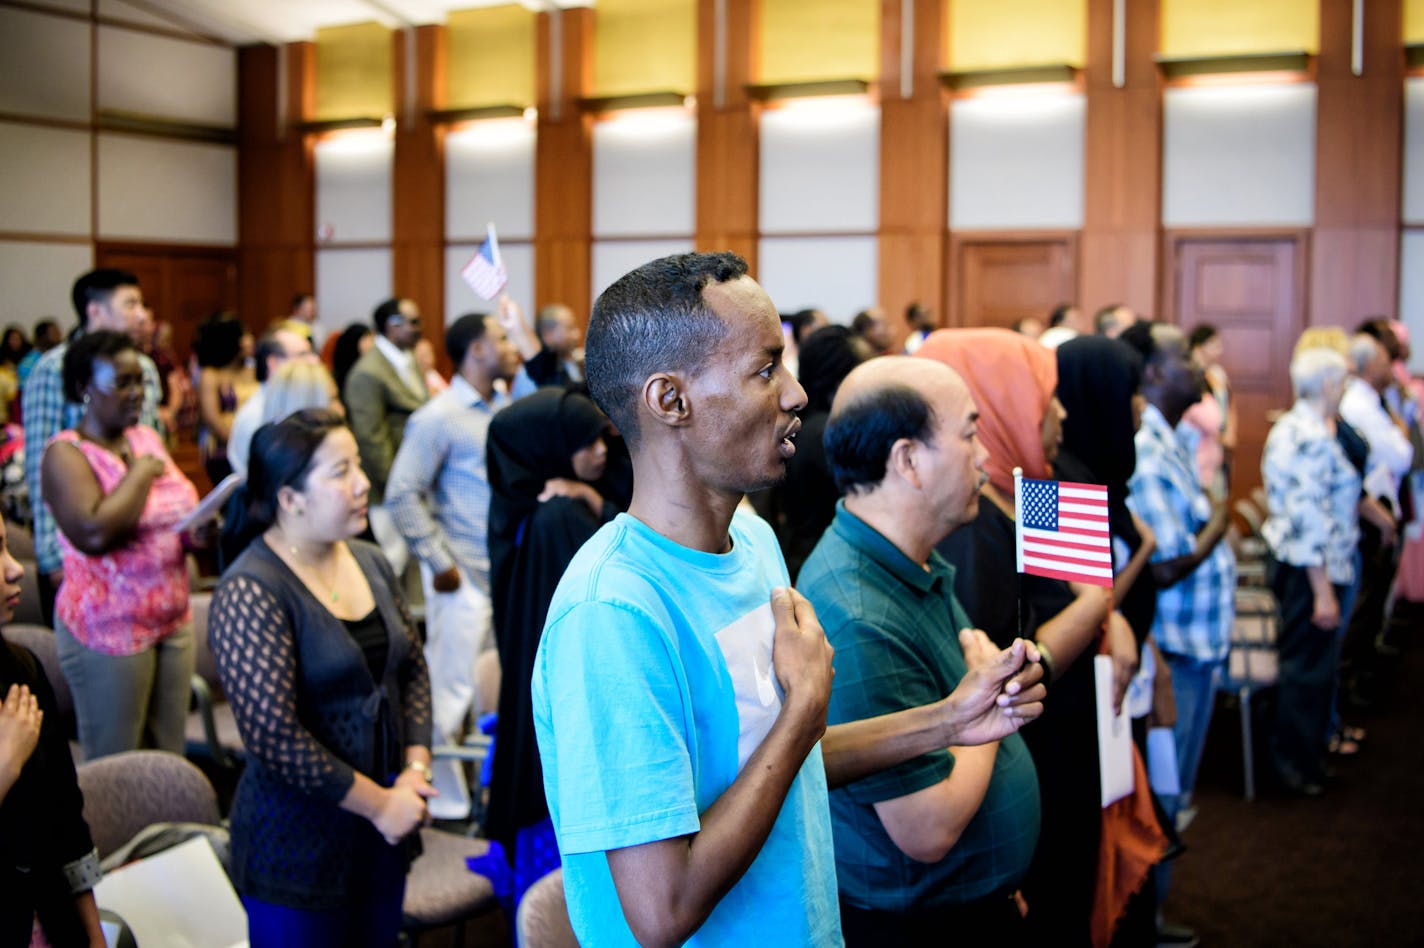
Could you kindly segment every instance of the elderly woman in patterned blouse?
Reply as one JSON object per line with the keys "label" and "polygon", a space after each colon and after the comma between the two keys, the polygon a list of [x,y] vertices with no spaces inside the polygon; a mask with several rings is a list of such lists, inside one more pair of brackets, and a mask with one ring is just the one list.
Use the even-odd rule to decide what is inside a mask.
{"label": "elderly woman in patterned blouse", "polygon": [[1272,743],[1272,758],[1283,786],[1289,791],[1314,797],[1324,791],[1322,759],[1337,653],[1336,630],[1342,620],[1338,599],[1355,574],[1353,554],[1359,538],[1356,510],[1362,481],[1335,437],[1334,422],[1349,370],[1344,356],[1327,348],[1298,351],[1289,366],[1296,402],[1274,425],[1265,444],[1263,471],[1270,512],[1262,531],[1270,549],[1269,576],[1280,607],[1279,647],[1279,696]]}

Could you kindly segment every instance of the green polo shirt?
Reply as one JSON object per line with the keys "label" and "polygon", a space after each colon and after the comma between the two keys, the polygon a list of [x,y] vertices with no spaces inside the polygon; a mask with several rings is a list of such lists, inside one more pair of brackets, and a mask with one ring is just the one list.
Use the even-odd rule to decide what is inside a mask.
{"label": "green polo shirt", "polygon": [[[796,586],[811,602],[834,650],[835,675],[828,718],[833,725],[932,703],[950,695],[967,670],[957,633],[972,624],[954,596],[954,569],[937,553],[931,554],[927,569],[909,558],[880,533],[846,510],[841,500],[833,522],[804,565]],[[959,905],[1016,887],[1029,865],[1039,832],[1040,804],[1035,768],[1021,737],[1015,734],[1001,741],[988,790],[979,809],[947,856],[935,864],[921,863],[904,854],[890,838],[874,809],[874,803],[906,796],[948,778],[955,761],[949,749],[931,752],[829,793],[839,889],[842,899],[861,908],[899,912]]]}

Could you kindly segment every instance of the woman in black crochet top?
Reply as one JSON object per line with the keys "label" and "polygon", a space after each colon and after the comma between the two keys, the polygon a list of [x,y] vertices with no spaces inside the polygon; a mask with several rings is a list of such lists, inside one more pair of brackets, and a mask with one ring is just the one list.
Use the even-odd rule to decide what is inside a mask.
{"label": "woman in black crochet top", "polygon": [[[406,870],[418,851],[418,827],[427,819],[426,800],[436,792],[429,785],[430,695],[426,666],[393,574],[376,547],[352,539],[366,527],[368,482],[361,470],[354,438],[338,414],[310,409],[258,430],[253,440],[249,470],[247,515],[263,530],[226,572],[213,600],[208,631],[212,648],[248,754],[232,812],[232,875],[248,912],[250,945],[394,945],[398,937]],[[231,529],[252,535],[252,524],[231,524]]]}

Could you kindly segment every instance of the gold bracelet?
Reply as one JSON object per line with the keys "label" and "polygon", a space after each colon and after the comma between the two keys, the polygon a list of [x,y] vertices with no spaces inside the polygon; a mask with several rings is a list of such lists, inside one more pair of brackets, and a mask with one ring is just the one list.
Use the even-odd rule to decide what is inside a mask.
{"label": "gold bracelet", "polygon": [[427,783],[433,783],[433,771],[429,765],[419,760],[408,760],[405,766],[405,770],[413,770],[419,773],[425,779]]}

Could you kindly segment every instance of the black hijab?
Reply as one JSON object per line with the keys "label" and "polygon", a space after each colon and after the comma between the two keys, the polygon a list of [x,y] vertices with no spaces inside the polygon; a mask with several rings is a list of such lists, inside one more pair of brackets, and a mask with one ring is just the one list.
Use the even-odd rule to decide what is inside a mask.
{"label": "black hijab", "polygon": [[596,516],[583,500],[565,497],[537,500],[548,479],[576,477],[571,457],[609,431],[609,421],[586,395],[556,387],[541,388],[495,415],[488,432],[487,465],[491,489],[489,540],[493,618],[502,675],[489,805],[485,828],[490,838],[500,842],[511,861],[516,855],[519,831],[538,823],[547,815],[530,692],[534,664],[550,601],[564,572],[578,550],[618,509],[605,499],[602,513]]}
{"label": "black hijab", "polygon": [[[1141,387],[1143,358],[1131,346],[1109,337],[1081,335],[1062,344],[1057,350],[1058,372],[1057,394],[1068,414],[1064,423],[1062,448],[1054,466],[1058,478],[1107,485],[1109,497],[1109,524],[1112,535],[1124,541],[1133,553],[1143,542],[1127,507],[1128,482],[1135,470],[1135,432],[1132,415],[1132,399]],[[1149,570],[1143,571],[1120,606],[1140,642],[1149,633],[1155,611],[1156,587]]]}
{"label": "black hijab", "polygon": [[548,479],[575,478],[571,457],[609,430],[609,420],[587,396],[559,387],[545,387],[517,401],[494,416],[488,432],[488,476],[491,488],[489,539],[493,588],[500,588],[499,565],[517,543],[521,524],[539,505],[538,497]]}

